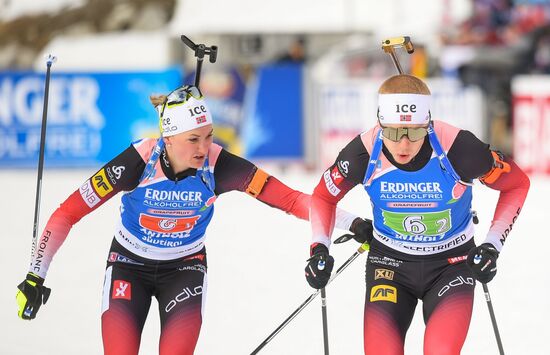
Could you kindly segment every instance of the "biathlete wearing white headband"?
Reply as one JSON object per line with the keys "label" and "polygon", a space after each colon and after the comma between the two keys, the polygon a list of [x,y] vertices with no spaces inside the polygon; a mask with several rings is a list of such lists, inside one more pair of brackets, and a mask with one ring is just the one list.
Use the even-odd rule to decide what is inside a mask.
{"label": "biathlete wearing white headband", "polygon": [[[340,152],[334,163],[326,169],[313,193],[310,214],[313,234],[312,243],[324,243],[325,249],[322,253],[317,245],[307,267],[313,268],[319,260],[331,260],[328,250],[335,208],[340,200],[357,185],[362,185],[368,195],[362,206],[372,206],[374,235],[371,240],[365,275],[364,338],[364,354],[403,354],[407,330],[412,320],[419,299],[423,301],[422,310],[426,329],[424,333],[424,353],[431,354],[460,354],[469,327],[473,306],[475,279],[483,283],[489,282],[496,274],[497,259],[522,208],[529,186],[529,179],[512,160],[495,151],[469,131],[430,118],[430,91],[423,81],[411,75],[398,75],[388,78],[379,89],[379,123],[354,138]],[[475,178],[500,193],[491,225],[477,247],[474,240],[474,219],[471,209],[473,188],[469,185]],[[325,269],[306,276],[309,284],[317,288],[324,287],[332,275]]]}
{"label": "biathlete wearing white headband", "polygon": [[[431,120],[430,108],[431,104],[431,95],[403,93],[393,93],[389,94],[379,94],[378,100],[379,104],[378,115],[378,119],[381,126],[383,128],[382,133],[384,137],[396,142],[400,140],[403,136],[407,136],[411,141],[416,141],[421,139],[426,136],[427,132],[426,128],[430,124]],[[424,127],[387,127],[387,125],[420,125]]]}
{"label": "biathlete wearing white headband", "polygon": [[213,123],[212,116],[199,89],[193,86],[184,86],[174,91],[168,95],[165,104],[157,106],[159,114],[160,126],[161,132],[163,137],[167,137],[171,136],[205,126]]}

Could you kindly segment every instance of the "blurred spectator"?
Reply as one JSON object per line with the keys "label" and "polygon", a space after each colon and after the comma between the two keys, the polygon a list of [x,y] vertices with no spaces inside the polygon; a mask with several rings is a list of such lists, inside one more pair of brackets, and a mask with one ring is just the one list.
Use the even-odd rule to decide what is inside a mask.
{"label": "blurred spectator", "polygon": [[531,32],[535,29],[546,24],[550,21],[550,7],[547,1],[525,0],[517,1],[509,0],[473,0],[472,13],[471,17],[463,23],[458,26],[454,33],[444,32],[442,38],[444,44],[465,45],[504,45],[515,44],[525,34]]}
{"label": "blurred spectator", "polygon": [[541,73],[550,74],[550,34],[540,38],[537,42],[535,46],[534,61],[534,71]]}
{"label": "blurred spectator", "polygon": [[305,39],[303,36],[299,36],[293,41],[287,50],[287,52],[278,57],[276,61],[280,63],[301,63],[306,60]]}

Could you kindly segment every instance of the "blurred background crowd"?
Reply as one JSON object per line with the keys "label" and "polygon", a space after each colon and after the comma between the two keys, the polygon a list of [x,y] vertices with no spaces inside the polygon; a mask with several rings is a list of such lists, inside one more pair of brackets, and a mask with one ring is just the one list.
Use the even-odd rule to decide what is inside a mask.
{"label": "blurred background crowd", "polygon": [[381,49],[382,39],[409,35],[416,49],[412,55],[400,51],[399,56],[405,71],[427,80],[435,99],[431,116],[470,130],[497,149],[514,156],[517,162],[530,173],[550,173],[550,149],[544,144],[550,135],[550,68],[550,2],[546,0],[398,0],[343,0],[336,2],[325,0],[211,0],[202,2],[185,0],[52,0],[39,2],[27,0],[0,0],[0,167],[36,167],[44,86],[45,56],[50,52],[59,58],[52,68],[46,159],[46,167],[94,166],[105,162],[136,138],[159,135],[155,112],[147,101],[150,93],[166,93],[179,85],[192,82],[196,63],[192,52],[179,39],[183,33],[195,42],[219,46],[218,60],[214,65],[205,61],[201,85],[215,118],[217,141],[228,149],[251,159],[295,164],[320,170],[335,158],[339,147],[376,122],[376,90],[383,80],[396,72],[392,61]]}

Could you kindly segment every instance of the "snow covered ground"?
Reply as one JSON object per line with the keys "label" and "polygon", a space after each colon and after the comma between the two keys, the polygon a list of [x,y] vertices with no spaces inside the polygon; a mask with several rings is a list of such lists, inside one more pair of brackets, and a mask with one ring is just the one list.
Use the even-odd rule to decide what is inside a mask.
{"label": "snow covered ground", "polygon": [[[308,224],[264,205],[243,194],[234,192],[222,196],[216,204],[216,214],[208,230],[209,285],[202,331],[195,354],[248,354],[312,293],[304,278],[303,269],[307,255],[310,235]],[[119,197],[115,198],[76,225],[53,262],[46,283],[53,290],[48,304],[42,308],[34,321],[28,322],[16,318],[15,287],[24,277],[27,271],[31,241],[36,177],[35,170],[0,170],[0,214],[5,230],[1,235],[0,354],[98,354],[102,352],[100,328],[100,308],[104,266],[117,213]],[[547,201],[550,196],[550,179],[533,178],[531,191],[523,211],[499,260],[499,273],[489,285],[506,354],[550,354],[550,347],[546,338],[550,332],[549,279],[546,275],[547,257],[545,219],[550,217]],[[331,354],[362,354],[362,320],[364,293],[364,255],[359,258],[327,288]],[[265,347],[261,354],[322,354],[322,331],[320,301],[316,299],[274,339]],[[95,171],[89,170],[47,170],[44,175],[41,214],[41,229],[56,206]],[[485,301],[480,286],[477,291],[470,330],[462,354],[499,354]],[[476,240],[481,241],[490,223],[497,193],[479,185],[474,188],[474,206],[480,218]],[[141,355],[158,353],[159,324],[157,304],[154,300],[142,337]],[[291,186],[310,193],[321,174],[271,170],[282,180]],[[422,354],[423,323],[419,306],[406,340],[406,354]],[[360,215],[370,216],[365,192],[355,187],[340,205]],[[338,267],[355,251],[357,244],[351,242],[331,248]]]}

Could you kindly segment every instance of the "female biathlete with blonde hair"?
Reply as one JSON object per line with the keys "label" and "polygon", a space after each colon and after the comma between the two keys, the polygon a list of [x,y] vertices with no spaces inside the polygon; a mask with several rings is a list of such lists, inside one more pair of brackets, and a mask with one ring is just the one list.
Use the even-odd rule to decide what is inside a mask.
{"label": "female biathlete with blonde hair", "polygon": [[[123,152],[105,165],[66,200],[51,216],[37,244],[27,277],[18,287],[17,299],[20,318],[33,319],[41,305],[47,301],[51,290],[43,285],[52,258],[66,238],[72,226],[83,217],[96,209],[119,192],[124,192],[121,200],[120,217],[108,257],[104,284],[102,310],[102,334],[105,354],[121,355],[138,353],[142,331],[153,295],[158,299],[161,322],[160,354],[192,354],[200,332],[206,285],[207,267],[205,245],[206,229],[214,213],[214,202],[219,195],[234,190],[245,192],[262,202],[305,220],[309,218],[310,196],[291,189],[250,162],[230,153],[212,142],[213,134],[212,117],[204,99],[196,86],[183,86],[167,96],[153,97],[152,101],[158,108],[162,134],[160,139],[143,139],[133,143]],[[368,233],[371,224],[341,210],[337,221],[340,228],[350,228],[359,233]]]}
{"label": "female biathlete with blonde hair", "polygon": [[[332,268],[333,260],[328,251],[336,204],[355,185],[362,184],[368,194],[372,205],[374,233],[366,266],[366,288],[364,318],[364,354],[403,354],[405,336],[419,299],[423,301],[423,313],[426,326],[424,341],[424,354],[459,354],[466,337],[472,312],[475,279],[487,284],[495,275],[497,258],[521,209],[529,188],[529,179],[511,159],[492,149],[469,132],[440,121],[432,121],[430,111],[430,90],[420,79],[409,75],[396,75],[385,81],[379,89],[378,125],[354,138],[341,152],[336,161],[326,172],[312,195],[311,220],[313,231],[312,257],[306,268],[306,278],[313,288],[324,288]],[[492,224],[483,243],[477,247],[474,243],[471,184],[475,178],[487,186],[500,192]],[[324,270],[317,270],[317,264],[320,259],[327,260]]]}

